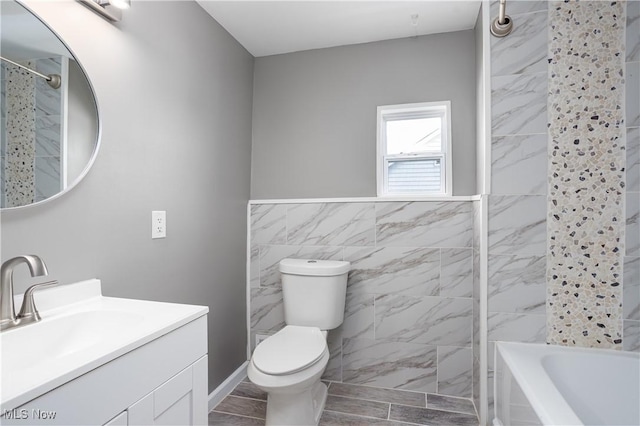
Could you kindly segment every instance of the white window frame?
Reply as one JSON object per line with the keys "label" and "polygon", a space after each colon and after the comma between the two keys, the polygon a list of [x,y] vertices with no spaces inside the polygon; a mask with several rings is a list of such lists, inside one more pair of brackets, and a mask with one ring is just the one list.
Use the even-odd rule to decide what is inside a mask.
{"label": "white window frame", "polygon": [[[411,197],[420,198],[452,196],[451,113],[451,101],[440,101],[438,102],[430,102],[381,106],[377,106],[377,197]],[[389,117],[396,119],[427,118],[435,116],[442,117],[444,123],[442,130],[442,151],[406,155],[402,154],[394,155],[387,155],[386,134],[386,123]],[[440,192],[410,193],[388,193],[388,186],[387,165],[389,161],[398,160],[411,160],[428,159],[441,158],[442,171]],[[442,111],[444,106],[444,114]]]}

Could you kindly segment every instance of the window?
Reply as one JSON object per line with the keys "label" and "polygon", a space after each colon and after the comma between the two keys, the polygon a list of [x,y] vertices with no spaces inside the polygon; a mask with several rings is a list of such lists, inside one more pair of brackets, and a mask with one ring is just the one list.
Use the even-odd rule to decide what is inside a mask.
{"label": "window", "polygon": [[378,106],[377,119],[378,128],[377,135],[377,176],[378,196],[384,197],[413,195],[422,196],[452,196],[450,121],[450,101],[439,102],[383,106]]}

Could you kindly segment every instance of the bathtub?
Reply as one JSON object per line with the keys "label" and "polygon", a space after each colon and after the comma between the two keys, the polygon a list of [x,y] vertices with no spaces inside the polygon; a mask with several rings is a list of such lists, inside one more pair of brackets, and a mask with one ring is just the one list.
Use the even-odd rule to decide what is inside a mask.
{"label": "bathtub", "polygon": [[495,379],[494,383],[495,411],[494,425],[516,426],[521,425],[640,425],[640,354],[620,351],[556,346],[552,345],[497,342],[495,353]]}

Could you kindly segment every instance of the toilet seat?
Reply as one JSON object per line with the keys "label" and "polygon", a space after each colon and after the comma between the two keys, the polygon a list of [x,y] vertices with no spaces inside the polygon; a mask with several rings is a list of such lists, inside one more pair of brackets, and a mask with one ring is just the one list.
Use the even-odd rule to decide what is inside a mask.
{"label": "toilet seat", "polygon": [[264,340],[261,344],[257,346],[253,354],[252,359],[254,366],[263,373],[278,376],[296,373],[316,364],[323,356],[327,347],[326,339],[321,330],[315,327],[287,326],[280,331]]}

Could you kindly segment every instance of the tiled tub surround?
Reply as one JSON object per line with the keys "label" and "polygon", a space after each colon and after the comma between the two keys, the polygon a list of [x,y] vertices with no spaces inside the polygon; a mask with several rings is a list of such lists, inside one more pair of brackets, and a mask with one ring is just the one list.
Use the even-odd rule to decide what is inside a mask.
{"label": "tiled tub surround", "polygon": [[[4,190],[3,195],[6,201],[6,207],[19,206],[33,202],[35,198],[35,176],[34,172],[35,158],[35,135],[36,131],[35,108],[35,76],[15,65],[4,65],[4,104],[5,108],[2,147],[3,160]],[[33,67],[33,62],[27,61],[23,65]]]}
{"label": "tiled tub surround", "polygon": [[342,326],[330,332],[328,340],[331,356],[324,378],[331,381],[467,397],[472,395],[472,295],[473,265],[472,254],[473,232],[472,201],[433,202],[350,202],[283,204],[251,204],[251,259],[250,274],[251,296],[251,346],[256,333],[272,334],[285,326],[278,266],[280,260],[288,257],[345,260],[352,264],[348,282],[345,319]]}
{"label": "tiled tub surround", "polygon": [[549,4],[549,161],[547,284],[547,341],[553,344],[622,349],[623,328],[622,324],[623,268],[625,225],[624,197],[626,156],[624,119],[625,91],[625,2],[557,2]]}
{"label": "tiled tub surround", "polygon": [[[0,155],[6,178],[1,184],[0,194],[6,201],[7,207],[19,206],[43,200],[59,192],[61,187],[60,171],[61,167],[62,109],[62,89],[53,89],[43,80],[26,71],[2,62],[2,91],[1,150]],[[61,58],[42,58],[23,63],[43,74],[61,74]]]}
{"label": "tiled tub surround", "polygon": [[[36,202],[46,199],[58,193],[62,186],[61,174],[62,162],[62,136],[64,124],[64,119],[62,113],[65,109],[63,95],[64,87],[55,90],[49,86],[44,79],[37,78],[36,83],[36,151],[35,168],[36,190]],[[45,58],[36,60],[36,69],[43,74],[63,74],[62,68],[61,57],[55,58]]]}
{"label": "tiled tub surround", "polygon": [[[386,426],[413,425],[467,426],[479,425],[473,404],[467,399],[415,392],[345,384],[334,382],[326,383],[328,387],[328,395],[324,411],[320,420],[320,425],[373,425]],[[209,425],[265,425],[267,394],[246,380],[238,385],[234,390],[209,413]]]}
{"label": "tiled tub surround", "polygon": [[[570,43],[577,49],[584,47],[575,40],[612,37],[603,30],[585,36],[571,37],[568,32],[579,31],[592,20],[611,19],[611,15],[598,14],[594,8],[611,6],[611,2],[550,2],[537,0],[508,3],[508,13],[515,22],[513,33],[503,39],[491,38],[492,106],[491,188],[489,200],[488,298],[489,402],[493,400],[493,342],[499,340],[522,342],[550,342],[560,315],[547,307],[547,292],[555,285],[546,271],[559,259],[551,256],[551,237],[556,231],[552,223],[547,237],[547,221],[555,220],[556,209],[562,210],[570,201],[562,201],[555,207],[551,193],[576,191],[578,185],[586,185],[579,175],[572,181],[558,182],[566,177],[565,166],[557,161],[571,151],[571,159],[591,158],[595,167],[603,164],[602,159],[592,155],[583,136],[566,139],[567,149],[558,151],[552,137],[559,123],[577,118],[578,114],[567,112],[556,120],[552,97],[568,97],[574,88],[587,87],[580,72],[571,73],[573,86],[559,86],[547,60],[554,58],[552,50],[556,43]],[[607,98],[626,96],[625,112],[626,118],[626,175],[620,180],[620,172],[625,166],[619,159],[624,155],[624,135],[617,134],[616,171],[604,171],[608,180],[613,173],[619,185],[623,179],[626,185],[616,187],[612,197],[626,196],[624,212],[613,201],[611,207],[617,209],[617,237],[623,242],[618,247],[618,265],[611,265],[623,273],[616,293],[618,305],[610,311],[618,330],[622,325],[619,295],[623,295],[624,313],[623,347],[628,350],[640,350],[640,278],[638,214],[640,210],[640,133],[638,129],[640,118],[639,62],[640,58],[640,1],[624,2],[627,16],[611,27],[618,42],[610,43],[608,52],[591,45],[585,56],[589,61],[601,56],[606,61],[614,61],[620,49],[621,28],[626,21],[626,82],[607,94]],[[580,6],[593,9],[579,28],[572,20],[558,22],[559,15]],[[593,92],[580,101],[559,105],[581,112],[584,107],[599,108],[600,100],[593,97],[599,93]],[[599,295],[589,294],[582,285],[577,292],[582,307],[599,303]],[[580,207],[599,209],[599,199],[591,200],[591,191],[580,191]],[[590,65],[603,72],[608,67],[611,78],[620,81],[621,61],[616,70],[600,62]],[[580,244],[575,254],[589,254],[596,239],[590,239],[584,253]],[[577,231],[587,229],[580,219],[569,224]],[[607,132],[621,132],[620,121],[611,124]],[[581,123],[590,122],[592,114],[580,114]],[[577,59],[569,55],[559,55],[560,61]],[[493,2],[491,18],[497,14],[497,2]],[[597,229],[588,225],[588,233],[597,236]],[[578,344],[592,347],[591,341],[581,340]],[[600,216],[590,216],[591,224],[597,223]],[[583,149],[587,156],[575,155],[577,149]],[[561,213],[567,218],[576,212],[569,211]],[[597,90],[597,83],[592,83],[588,90]],[[597,329],[595,336],[604,329],[594,324]],[[618,8],[619,19],[626,16]],[[574,144],[575,139],[582,139],[578,146]],[[566,136],[573,130],[570,123]],[[556,173],[559,165],[564,173]],[[555,41],[550,39],[560,32]],[[591,101],[595,105],[582,105]],[[614,109],[608,113],[620,113]]]}
{"label": "tiled tub surround", "polygon": [[627,1],[626,28],[626,73],[625,77],[626,109],[626,159],[625,180],[626,208],[625,255],[623,262],[623,346],[624,350],[640,351],[640,1]]}
{"label": "tiled tub surround", "polygon": [[[480,200],[473,202],[473,229],[474,233],[473,242],[473,265],[472,288],[472,355],[473,367],[472,369],[473,377],[472,381],[473,385],[472,396],[475,405],[480,412],[481,402],[481,385],[480,383],[482,375],[481,369],[481,320],[481,299],[484,292],[481,290],[482,282],[486,277],[481,276],[481,249],[486,250],[486,231],[484,228],[483,218],[486,214],[486,195]],[[478,412],[479,416],[483,416],[487,414]],[[483,343],[486,345],[486,338]]]}
{"label": "tiled tub surround", "polygon": [[[493,353],[495,341],[545,342],[545,316],[546,285],[545,279],[546,259],[547,165],[547,1],[521,1],[508,3],[507,10],[514,22],[513,32],[505,38],[491,37],[491,192],[488,198],[488,248],[487,252],[488,354],[488,423],[493,419]],[[492,19],[498,14],[496,1],[492,6]]]}

